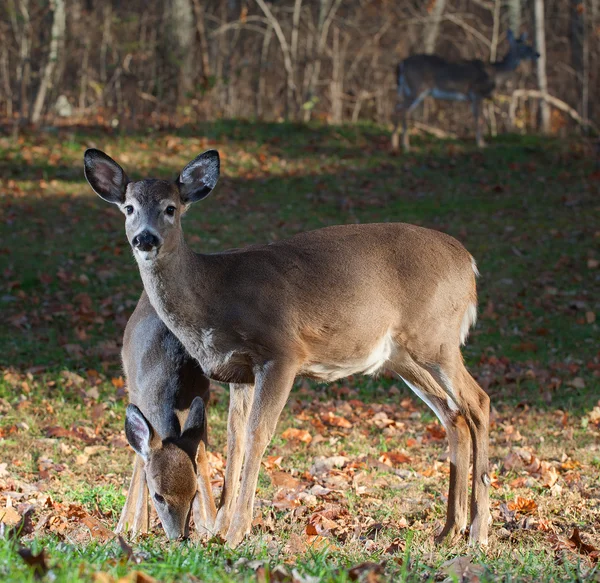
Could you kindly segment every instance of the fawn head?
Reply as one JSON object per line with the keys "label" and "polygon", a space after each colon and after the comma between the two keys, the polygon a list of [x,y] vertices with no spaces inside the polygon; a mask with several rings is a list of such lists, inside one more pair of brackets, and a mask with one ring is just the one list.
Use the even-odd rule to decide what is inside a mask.
{"label": "fawn head", "polygon": [[515,60],[517,64],[521,61],[530,60],[534,62],[539,58],[539,54],[532,46],[527,44],[527,33],[522,33],[519,38],[515,38],[513,31],[509,29],[507,33],[507,39],[509,43],[510,49],[509,55]]}
{"label": "fawn head", "polygon": [[143,458],[147,485],[156,510],[168,538],[175,539],[189,536],[189,520],[192,504],[197,492],[197,471],[196,458],[199,444],[206,434],[206,420],[204,402],[200,397],[195,397],[192,403],[183,429],[178,437],[161,440],[139,408],[129,403],[126,412],[125,431],[129,444]]}
{"label": "fawn head", "polygon": [[175,181],[148,179],[135,182],[130,181],[121,166],[102,151],[95,149],[87,149],[84,155],[84,170],[86,179],[94,191],[105,201],[118,205],[126,218],[126,232],[137,262],[151,262],[160,257],[167,257],[176,250],[181,240],[181,217],[191,204],[204,198],[214,189],[220,174],[219,153],[215,150],[206,151],[187,164]]}

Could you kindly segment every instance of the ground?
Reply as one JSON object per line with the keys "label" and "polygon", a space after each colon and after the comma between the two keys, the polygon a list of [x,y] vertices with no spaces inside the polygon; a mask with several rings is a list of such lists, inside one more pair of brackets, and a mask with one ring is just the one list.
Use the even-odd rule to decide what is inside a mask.
{"label": "ground", "polygon": [[[0,138],[0,355],[0,521],[0,578],[4,581],[29,581],[45,572],[48,581],[151,581],[252,581],[445,580],[481,581],[600,580],[597,549],[600,543],[600,365],[598,319],[600,315],[600,171],[587,140],[510,136],[499,137],[477,152],[470,141],[421,141],[410,155],[390,155],[386,131],[373,127],[303,126],[224,122],[123,136],[103,128],[55,128],[25,134],[17,141]],[[158,525],[150,535],[120,543],[112,535],[123,501],[133,457],[122,432],[127,395],[119,363],[121,333],[141,290],[141,282],[124,234],[122,215],[94,195],[84,180],[82,158],[85,147],[100,147],[120,162],[131,177],[171,177],[202,150],[217,147],[222,157],[222,178],[213,195],[190,210],[183,227],[194,249],[207,252],[276,239],[329,224],[402,220],[445,231],[460,239],[479,262],[479,320],[463,352],[467,365],[491,398],[492,530],[488,549],[469,549],[465,541],[436,548],[432,539],[443,523],[449,474],[446,435],[434,415],[398,379],[354,377],[326,386],[298,380],[266,456],[259,481],[254,532],[238,550],[230,551],[218,541],[168,543]],[[228,389],[214,383],[209,412],[211,463],[215,495],[222,485]]]}

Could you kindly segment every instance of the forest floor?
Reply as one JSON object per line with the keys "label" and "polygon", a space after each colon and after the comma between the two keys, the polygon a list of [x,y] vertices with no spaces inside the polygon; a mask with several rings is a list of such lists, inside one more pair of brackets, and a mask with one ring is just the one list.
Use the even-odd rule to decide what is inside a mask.
{"label": "forest floor", "polygon": [[[391,156],[386,131],[371,126],[333,127],[222,121],[170,131],[155,130],[127,136],[99,128],[55,128],[0,141],[0,522],[0,580],[5,581],[166,581],[442,581],[600,581],[598,562],[600,540],[600,173],[591,146],[582,140],[503,135],[478,152],[469,141],[414,140],[413,154]],[[479,262],[479,320],[463,352],[467,365],[491,398],[491,502],[493,523],[488,549],[470,549],[466,541],[435,547],[432,539],[444,522],[449,470],[446,434],[431,411],[397,379],[355,377],[325,386],[301,380],[295,386],[264,460],[259,480],[253,533],[234,551],[217,541],[168,543],[159,525],[148,535],[121,544],[112,533],[123,504],[133,457],[122,430],[127,396],[119,360],[122,331],[143,287],[125,237],[121,213],[95,196],[83,178],[82,158],[85,147],[100,147],[120,162],[131,177],[172,177],[200,151],[216,147],[221,153],[222,178],[214,193],[187,213],[184,224],[187,239],[196,250],[211,252],[251,243],[271,241],[330,224],[387,221],[411,222],[444,231],[460,239]],[[215,496],[223,484],[228,388],[214,383],[209,409],[210,459]]]}

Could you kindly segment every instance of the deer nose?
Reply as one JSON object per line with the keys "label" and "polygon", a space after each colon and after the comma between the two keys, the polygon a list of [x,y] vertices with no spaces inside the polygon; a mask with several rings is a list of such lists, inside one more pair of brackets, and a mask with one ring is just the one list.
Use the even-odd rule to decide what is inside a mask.
{"label": "deer nose", "polygon": [[141,232],[133,238],[132,243],[134,247],[142,251],[149,251],[159,246],[159,238],[148,230]]}

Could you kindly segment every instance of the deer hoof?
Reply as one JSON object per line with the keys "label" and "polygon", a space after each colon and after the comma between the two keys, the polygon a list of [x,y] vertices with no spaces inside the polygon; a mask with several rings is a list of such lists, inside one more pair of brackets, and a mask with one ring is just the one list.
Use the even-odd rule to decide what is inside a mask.
{"label": "deer hoof", "polygon": [[465,528],[460,526],[455,523],[450,524],[446,524],[440,533],[435,537],[434,541],[438,545],[445,543],[451,544],[455,542],[463,536],[465,532]]}
{"label": "deer hoof", "polygon": [[236,520],[230,527],[225,538],[228,546],[232,548],[236,548],[242,542],[245,537],[250,531],[250,525],[247,525],[244,519],[238,521]]}

